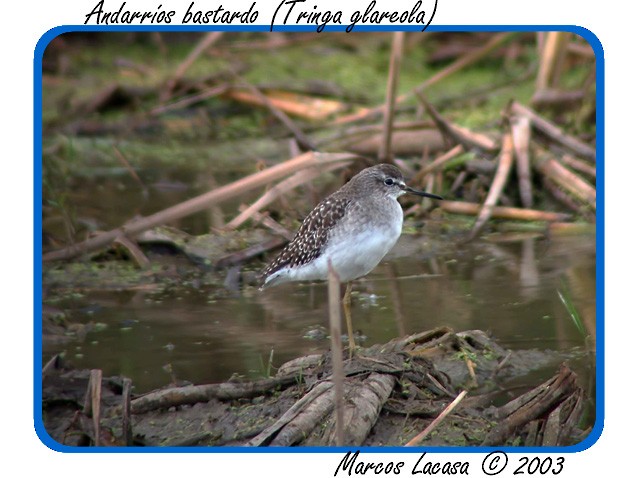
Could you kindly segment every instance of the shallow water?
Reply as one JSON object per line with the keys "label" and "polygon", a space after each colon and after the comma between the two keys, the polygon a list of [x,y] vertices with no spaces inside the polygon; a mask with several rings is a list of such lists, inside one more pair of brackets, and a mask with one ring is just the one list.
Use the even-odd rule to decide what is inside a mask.
{"label": "shallow water", "polygon": [[[457,330],[479,329],[491,331],[500,344],[511,349],[536,349],[557,351],[580,374],[584,385],[593,381],[592,357],[586,355],[585,334],[589,344],[595,343],[595,242],[593,236],[525,240],[510,242],[483,242],[440,252],[423,237],[404,235],[395,248],[370,275],[354,284],[353,323],[365,346],[385,342],[395,337],[443,326]],[[221,293],[212,286],[188,286],[170,293],[146,291],[107,291],[91,292],[76,300],[67,314],[69,321],[99,324],[82,339],[62,344],[44,343],[43,363],[55,353],[63,352],[70,363],[77,368],[101,368],[105,376],[122,374],[132,378],[137,393],[170,384],[173,380],[207,383],[225,380],[236,374],[259,378],[274,372],[276,367],[297,356],[329,350],[329,339],[320,333],[328,327],[327,288],[324,283],[284,284],[262,292],[248,286],[236,294]],[[585,332],[579,331],[560,299],[558,291],[574,303],[580,315]],[[553,367],[534,379],[537,383],[555,373]]]}

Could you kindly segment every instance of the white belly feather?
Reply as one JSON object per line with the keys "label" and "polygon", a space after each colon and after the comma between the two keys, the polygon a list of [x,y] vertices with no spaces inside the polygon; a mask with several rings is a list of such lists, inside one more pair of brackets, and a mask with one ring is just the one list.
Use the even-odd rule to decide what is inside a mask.
{"label": "white belly feather", "polygon": [[382,223],[377,227],[373,227],[368,224],[349,233],[347,242],[343,240],[343,236],[339,234],[329,240],[328,244],[322,255],[310,263],[305,265],[293,268],[284,268],[284,277],[276,277],[280,280],[273,280],[272,284],[291,281],[316,280],[325,280],[328,276],[328,263],[329,259],[341,282],[346,282],[364,276],[374,269],[395,244],[401,233],[403,220],[400,205],[394,200],[392,206],[399,210],[400,214],[393,216],[401,219]]}

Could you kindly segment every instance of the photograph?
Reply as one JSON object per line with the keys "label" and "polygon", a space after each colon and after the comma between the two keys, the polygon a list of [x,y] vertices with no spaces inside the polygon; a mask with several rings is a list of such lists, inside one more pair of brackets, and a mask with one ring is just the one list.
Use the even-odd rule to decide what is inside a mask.
{"label": "photograph", "polygon": [[[465,451],[492,448],[541,451],[583,451],[602,433],[602,249],[602,214],[596,210],[596,186],[603,188],[602,127],[602,49],[595,35],[581,27],[455,28],[394,25],[356,28],[350,33],[327,27],[319,34],[311,26],[280,31],[234,29],[57,27],[44,36],[35,51],[35,223],[36,251],[34,341],[35,430],[40,440],[52,450],[68,452],[101,447],[162,451],[304,447],[311,452],[334,446],[383,451],[414,446]],[[343,466],[354,468],[356,455],[345,455]]]}

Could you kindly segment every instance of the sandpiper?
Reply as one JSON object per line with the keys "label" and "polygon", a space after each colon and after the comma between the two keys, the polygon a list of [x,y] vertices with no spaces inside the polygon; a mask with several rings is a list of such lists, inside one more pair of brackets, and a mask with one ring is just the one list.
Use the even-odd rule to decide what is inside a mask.
{"label": "sandpiper", "polygon": [[304,220],[292,240],[262,273],[262,289],[287,282],[311,280],[328,280],[329,262],[342,283],[347,283],[343,304],[348,332],[350,353],[355,349],[350,312],[350,300],[352,281],[365,275],[374,269],[395,244],[401,233],[403,221],[403,212],[397,198],[406,193],[438,199],[444,199],[437,195],[413,189],[406,185],[401,171],[391,164],[380,164],[363,170],[338,190],[319,203]]}

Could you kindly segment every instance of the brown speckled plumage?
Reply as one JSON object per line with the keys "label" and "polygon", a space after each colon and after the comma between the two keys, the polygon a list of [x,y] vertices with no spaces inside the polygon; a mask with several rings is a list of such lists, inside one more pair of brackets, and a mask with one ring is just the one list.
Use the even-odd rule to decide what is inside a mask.
{"label": "brown speckled plumage", "polygon": [[270,275],[287,266],[296,267],[309,263],[318,257],[324,249],[328,240],[329,232],[342,217],[352,200],[342,196],[337,195],[338,191],[320,202],[307,216],[291,241],[265,270],[262,274],[264,280]]}
{"label": "brown speckled plumage", "polygon": [[393,165],[381,164],[363,170],[338,190],[319,203],[307,216],[292,240],[261,274],[262,287],[295,280],[308,280],[325,279],[327,275],[327,260],[331,261],[342,280],[348,281],[366,274],[383,258],[399,237],[404,216],[396,197],[408,192],[427,196],[431,195],[410,189],[405,184],[400,170]]}

